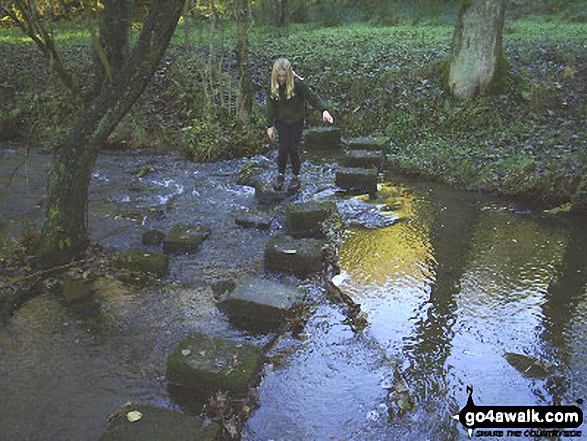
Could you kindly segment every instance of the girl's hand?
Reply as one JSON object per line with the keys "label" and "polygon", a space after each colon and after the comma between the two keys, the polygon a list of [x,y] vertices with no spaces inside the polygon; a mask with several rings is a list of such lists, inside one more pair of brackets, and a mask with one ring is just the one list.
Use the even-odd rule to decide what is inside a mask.
{"label": "girl's hand", "polygon": [[274,127],[270,127],[268,128],[267,129],[267,134],[270,140],[273,140],[274,138]]}
{"label": "girl's hand", "polygon": [[333,118],[330,113],[326,110],[324,110],[323,115],[323,120],[328,122],[332,124],[333,122]]}

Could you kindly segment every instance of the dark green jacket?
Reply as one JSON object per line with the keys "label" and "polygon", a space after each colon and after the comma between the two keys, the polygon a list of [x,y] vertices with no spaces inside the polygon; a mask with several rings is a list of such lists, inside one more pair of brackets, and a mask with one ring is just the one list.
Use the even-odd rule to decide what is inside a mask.
{"label": "dark green jacket", "polygon": [[310,103],[313,107],[322,112],[327,109],[327,106],[320,96],[309,88],[303,80],[296,78],[294,80],[294,95],[288,100],[285,96],[284,88],[279,87],[280,96],[278,100],[271,97],[271,90],[269,89],[267,100],[267,127],[273,127],[277,121],[290,124],[303,120],[305,117],[305,102]]}

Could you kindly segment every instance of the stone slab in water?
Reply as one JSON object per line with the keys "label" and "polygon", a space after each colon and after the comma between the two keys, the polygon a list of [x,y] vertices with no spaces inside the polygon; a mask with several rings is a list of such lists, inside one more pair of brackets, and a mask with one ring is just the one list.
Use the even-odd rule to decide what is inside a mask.
{"label": "stone slab in water", "polygon": [[375,150],[348,150],[342,162],[345,167],[351,167],[371,169],[382,170],[385,163],[385,157],[382,152]]}
{"label": "stone slab in water", "polygon": [[195,252],[198,250],[199,246],[209,235],[211,231],[209,228],[199,224],[179,224],[174,226],[170,232],[165,237],[163,241],[163,249],[165,253],[191,252]]}
{"label": "stone slab in water", "polygon": [[178,385],[213,391],[219,390],[239,392],[246,392],[252,384],[263,364],[263,353],[261,349],[252,345],[199,333],[191,333],[176,345],[168,359],[166,372],[167,380]]}
{"label": "stone slab in water", "polygon": [[336,172],[335,184],[342,189],[346,190],[350,190],[368,193],[373,193],[377,192],[378,174],[377,170],[360,168],[341,168]]}
{"label": "stone slab in water", "polygon": [[[185,415],[173,410],[146,405],[128,403],[110,417],[106,431],[99,437],[99,441],[136,441],[165,440],[190,441],[195,440],[212,441],[220,438],[223,429],[216,423],[204,424],[201,418]],[[138,419],[132,422],[128,420]]]}
{"label": "stone slab in water", "polygon": [[235,219],[236,224],[245,228],[253,228],[261,230],[269,230],[271,226],[272,218],[271,216],[267,216],[259,215],[248,213],[239,213]]}
{"label": "stone slab in water", "polygon": [[281,324],[290,311],[292,307],[303,299],[304,293],[296,287],[258,277],[247,276],[241,279],[233,291],[226,294],[220,303],[219,308],[228,312],[235,322],[246,327],[270,328]]}
{"label": "stone slab in water", "polygon": [[306,277],[322,269],[324,241],[318,239],[306,238],[296,239],[286,235],[272,237],[268,242],[266,246],[264,260],[265,268],[272,272],[294,274],[300,277]]}
{"label": "stone slab in water", "polygon": [[155,252],[140,248],[132,248],[121,252],[117,255],[116,260],[117,264],[122,268],[143,273],[152,273],[161,276],[165,275],[168,272],[169,258],[166,254]]}
{"label": "stone slab in water", "polygon": [[370,150],[381,151],[384,149],[384,145],[376,139],[367,137],[362,137],[360,138],[352,138],[347,141],[347,148],[351,150]]}
{"label": "stone slab in water", "polygon": [[143,245],[154,245],[156,246],[161,245],[165,237],[165,234],[158,230],[152,229],[150,230],[145,232],[142,236],[142,241]]}
{"label": "stone slab in water", "polygon": [[334,217],[336,213],[336,204],[332,202],[328,202],[308,201],[308,202],[289,204],[286,209],[286,226],[288,234],[295,238],[325,238],[325,233],[323,227],[324,222]]}
{"label": "stone slab in water", "polygon": [[286,191],[275,191],[273,188],[273,182],[266,180],[264,181],[259,181],[254,185],[255,191],[255,197],[258,202],[265,205],[274,204],[279,202],[285,199],[288,195]]}
{"label": "stone slab in water", "polygon": [[314,127],[306,129],[304,137],[304,148],[308,150],[317,149],[337,149],[341,148],[341,133],[340,128],[334,127]]}

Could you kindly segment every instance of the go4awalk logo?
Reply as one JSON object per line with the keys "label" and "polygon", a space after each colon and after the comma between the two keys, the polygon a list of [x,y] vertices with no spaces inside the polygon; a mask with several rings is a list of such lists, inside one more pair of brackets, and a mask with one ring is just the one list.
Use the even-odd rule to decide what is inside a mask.
{"label": "go4awalk logo", "polygon": [[539,437],[548,438],[571,437],[580,438],[582,433],[578,428],[583,424],[583,412],[578,406],[476,406],[472,397],[473,389],[467,385],[468,398],[466,404],[454,418],[459,421],[468,432],[471,438],[474,433],[476,437],[488,436],[497,437],[509,436],[514,437]]}

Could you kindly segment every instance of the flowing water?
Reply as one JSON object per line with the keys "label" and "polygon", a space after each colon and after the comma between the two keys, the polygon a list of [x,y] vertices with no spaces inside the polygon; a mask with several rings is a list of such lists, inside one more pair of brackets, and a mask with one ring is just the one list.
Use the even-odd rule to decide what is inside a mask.
{"label": "flowing water", "polygon": [[[587,230],[583,217],[556,216],[523,207],[501,199],[386,175],[375,199],[336,194],[331,164],[316,162],[304,164],[306,180],[299,201],[314,197],[336,201],[347,222],[338,252],[342,274],[336,279],[340,289],[361,304],[370,325],[357,335],[344,323],[345,315],[311,282],[286,278],[310,292],[316,304],[300,338],[283,335],[271,349],[259,388],[259,405],[244,425],[244,440],[300,440],[469,439],[464,429],[452,417],[467,403],[466,386],[472,386],[477,405],[520,405],[575,404],[587,395],[587,321]],[[203,331],[261,345],[270,337],[233,329],[216,307],[209,283],[263,271],[263,249],[270,234],[282,231],[284,204],[259,208],[252,189],[234,183],[234,176],[246,161],[229,161],[213,164],[191,164],[176,158],[107,153],[100,156],[92,182],[89,222],[93,241],[119,249],[139,245],[142,232],[152,228],[165,230],[175,223],[201,222],[214,230],[195,255],[172,257],[170,276],[163,282],[147,288],[129,286],[114,279],[99,279],[91,305],[72,305],[56,295],[43,294],[26,301],[0,329],[0,440],[96,440],[104,430],[108,416],[129,400],[191,412],[196,409],[166,386],[164,361],[175,343],[191,330]],[[43,213],[42,192],[51,156],[35,152],[24,158],[21,149],[0,149],[0,234],[5,238],[18,237],[23,218],[35,224]],[[506,353],[518,353],[554,366],[548,375],[540,378],[525,376],[505,359]],[[270,232],[238,227],[233,218],[243,211],[274,217]],[[414,404],[402,413],[394,399],[394,372],[404,380]],[[140,170],[150,171],[139,179]]]}

